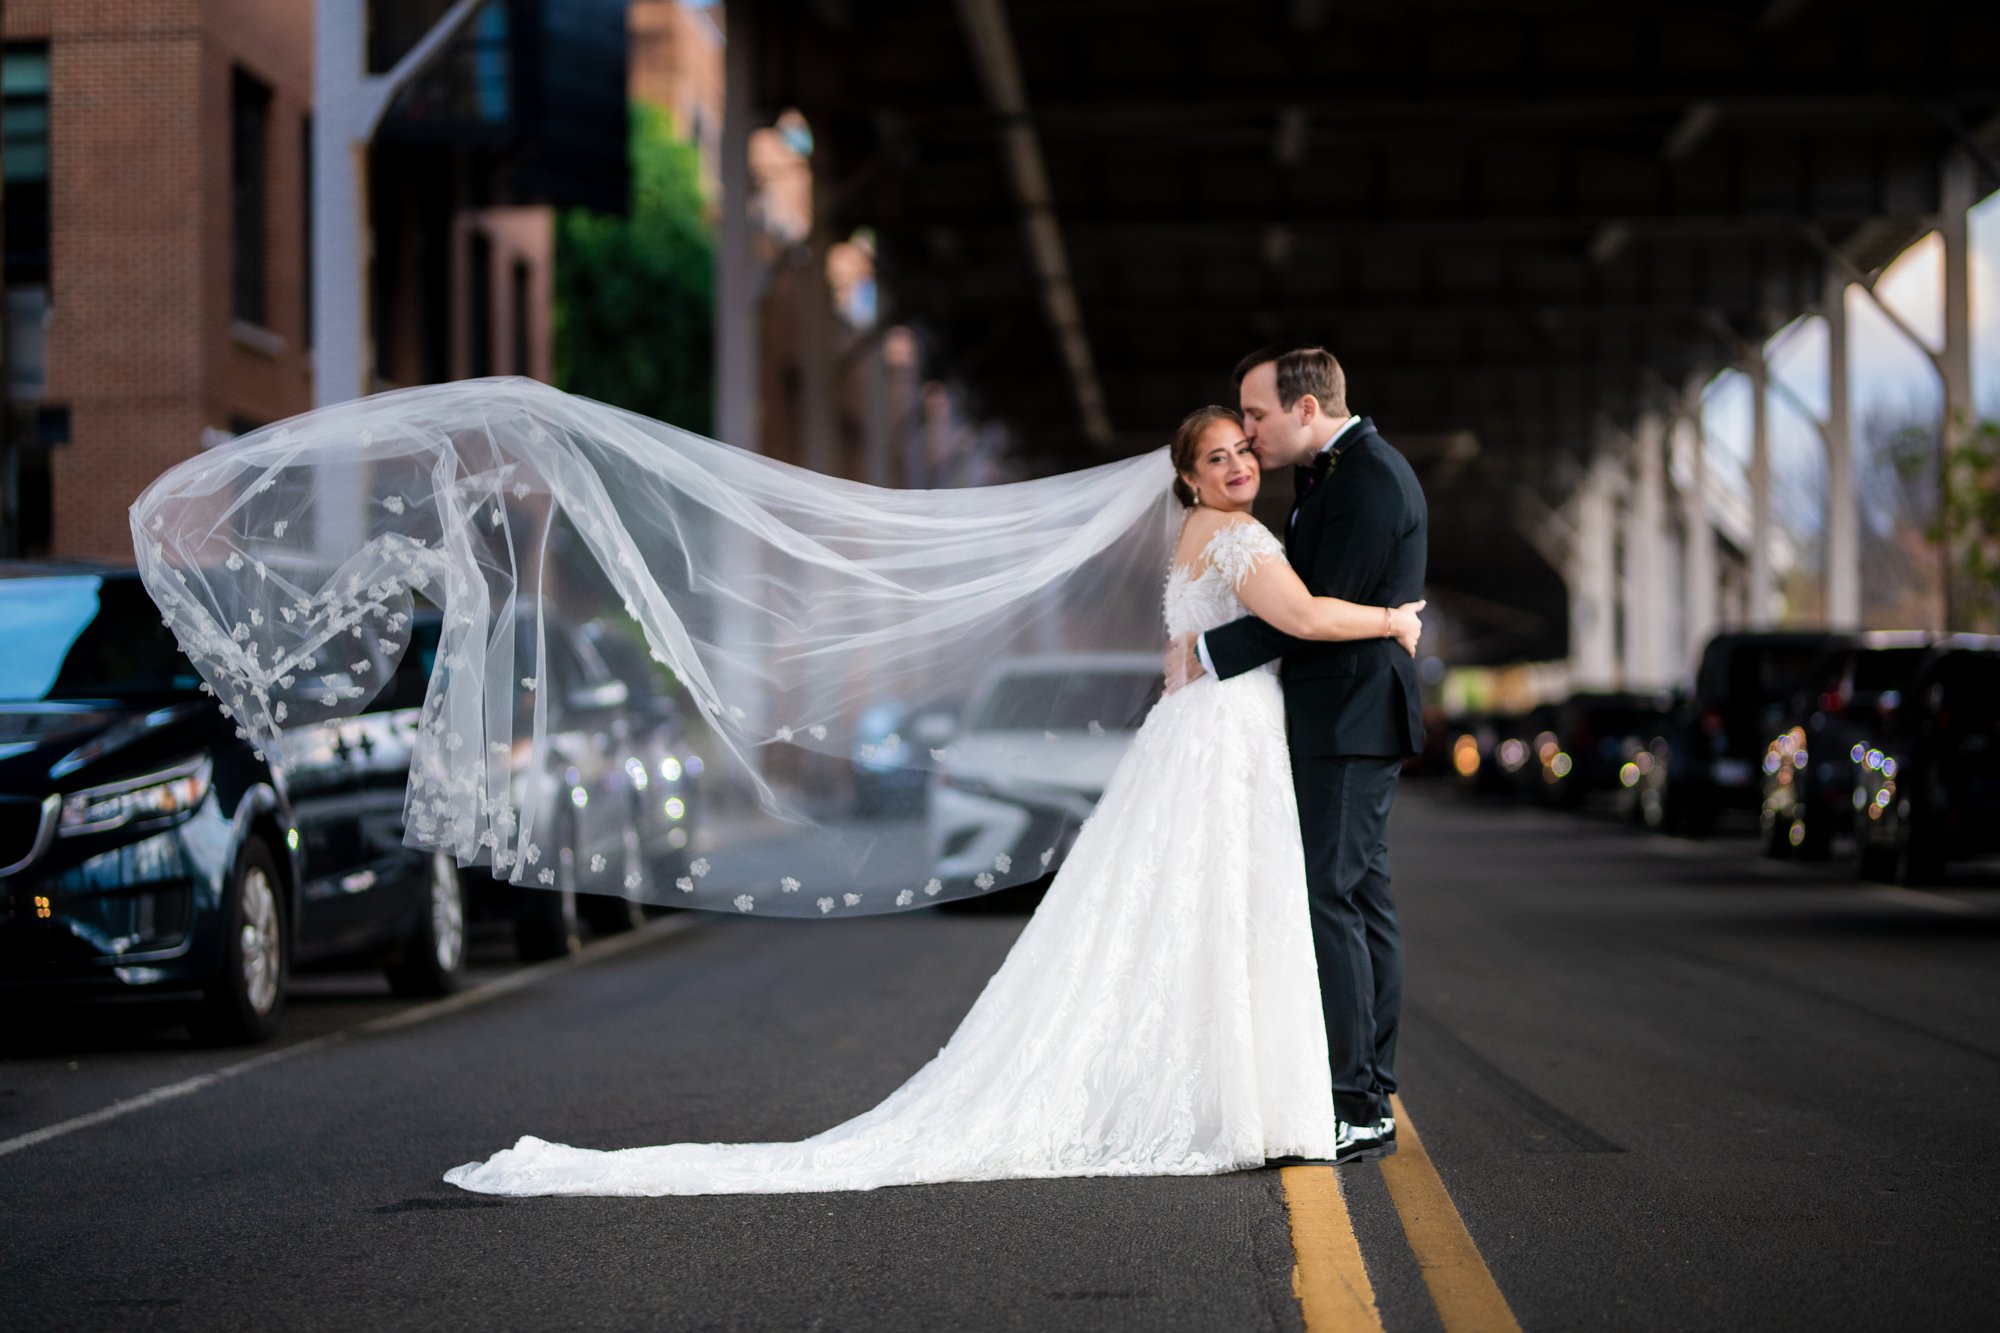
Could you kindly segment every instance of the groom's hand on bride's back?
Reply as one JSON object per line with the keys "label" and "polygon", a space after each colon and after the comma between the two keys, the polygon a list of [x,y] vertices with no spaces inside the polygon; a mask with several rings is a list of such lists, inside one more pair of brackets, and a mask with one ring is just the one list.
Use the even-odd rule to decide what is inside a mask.
{"label": "groom's hand on bride's back", "polygon": [[1191,633],[1177,636],[1171,639],[1163,655],[1162,662],[1166,693],[1171,694],[1200,676],[1203,672],[1194,644],[1195,636]]}

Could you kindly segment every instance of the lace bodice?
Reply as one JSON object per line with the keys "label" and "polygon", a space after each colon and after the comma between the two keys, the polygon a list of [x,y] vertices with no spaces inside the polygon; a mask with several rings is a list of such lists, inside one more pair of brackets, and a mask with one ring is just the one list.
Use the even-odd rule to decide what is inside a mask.
{"label": "lace bodice", "polygon": [[1177,564],[1168,574],[1164,592],[1164,617],[1168,636],[1204,632],[1248,614],[1238,595],[1243,582],[1268,558],[1285,559],[1282,545],[1270,530],[1254,520],[1227,524],[1211,538],[1197,559],[1197,573]]}

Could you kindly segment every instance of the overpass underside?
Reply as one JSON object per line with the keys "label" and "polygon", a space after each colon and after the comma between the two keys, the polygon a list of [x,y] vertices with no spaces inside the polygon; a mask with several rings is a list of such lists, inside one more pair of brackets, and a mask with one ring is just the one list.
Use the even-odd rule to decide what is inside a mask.
{"label": "overpass underside", "polygon": [[[1347,366],[1352,403],[1413,457],[1433,502],[1433,584],[1473,660],[1601,654],[1612,615],[1579,599],[1624,594],[1628,624],[1692,579],[1708,581],[1678,612],[1682,643],[1722,620],[1771,614],[1768,466],[1748,497],[1714,497],[1679,439],[1701,386],[1726,366],[1759,370],[1764,339],[1798,315],[1824,310],[1957,210],[1962,271],[1964,207],[1999,183],[2000,6],[1867,0],[1312,3],[1179,0],[729,0],[734,131],[795,107],[812,125],[819,236],[874,231],[885,316],[921,329],[933,371],[963,384],[981,412],[1005,422],[1035,471],[1156,447],[1190,406],[1232,397],[1227,371],[1247,348],[1286,337],[1322,340]],[[1852,614],[1853,519],[1830,513],[1829,613]],[[1618,647],[1636,684],[1670,670],[1663,632]],[[1830,504],[1853,509],[1851,461],[1829,469]],[[1852,460],[1842,404],[1821,425],[1832,453]],[[1937,358],[1950,398],[1954,368],[1949,344]]]}

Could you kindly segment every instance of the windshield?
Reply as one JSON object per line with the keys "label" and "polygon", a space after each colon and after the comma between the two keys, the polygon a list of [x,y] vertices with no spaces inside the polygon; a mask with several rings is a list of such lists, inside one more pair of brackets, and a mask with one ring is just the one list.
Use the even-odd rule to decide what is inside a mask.
{"label": "windshield", "polygon": [[973,729],[979,731],[1087,731],[1094,725],[1106,730],[1135,729],[1164,683],[1158,672],[1060,670],[1012,675],[998,681],[980,709]]}
{"label": "windshield", "polygon": [[1857,694],[1873,695],[1889,690],[1901,690],[1908,685],[1925,654],[1923,647],[1904,648],[1864,651],[1857,656],[1854,669],[1853,691]]}
{"label": "windshield", "polygon": [[1705,702],[1727,709],[1754,710],[1785,702],[1808,681],[1821,652],[1820,642],[1784,640],[1752,641],[1735,644],[1732,651],[1718,653],[1713,647],[1703,665],[1698,692]]}
{"label": "windshield", "polygon": [[0,701],[11,702],[193,692],[200,679],[163,624],[159,612],[136,579],[107,579],[94,574],[0,581]]}

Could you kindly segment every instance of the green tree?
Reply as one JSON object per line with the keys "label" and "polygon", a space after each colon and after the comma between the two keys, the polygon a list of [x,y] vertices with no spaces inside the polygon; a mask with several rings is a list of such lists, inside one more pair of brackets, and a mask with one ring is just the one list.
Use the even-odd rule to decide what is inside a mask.
{"label": "green tree", "polygon": [[700,182],[698,149],[678,136],[666,112],[635,101],[629,116],[630,211],[622,217],[577,209],[563,211],[557,221],[555,291],[555,373],[559,387],[704,434],[712,433],[713,302],[714,236]]}
{"label": "green tree", "polygon": [[[1895,469],[1906,483],[1925,479],[1944,494],[1943,503],[1932,506],[1925,534],[1933,545],[1944,543],[1951,554],[1951,628],[2000,633],[2000,420],[1983,420],[1972,426],[1947,459],[1941,456],[1938,425],[1907,428],[1898,434],[1891,447]],[[1948,478],[1940,470],[1949,467]]]}

